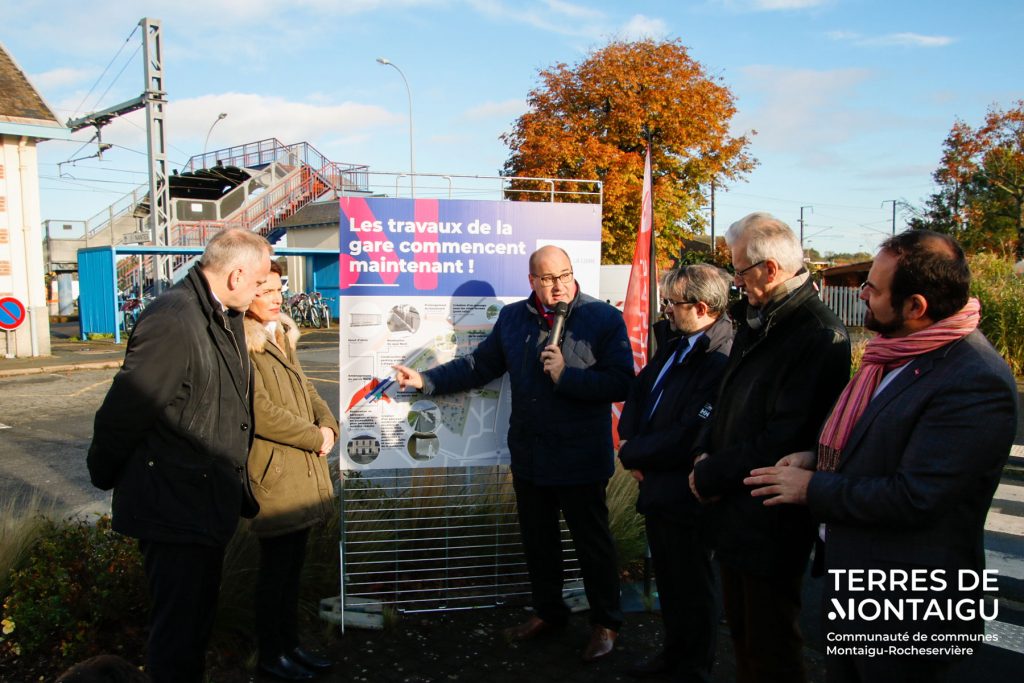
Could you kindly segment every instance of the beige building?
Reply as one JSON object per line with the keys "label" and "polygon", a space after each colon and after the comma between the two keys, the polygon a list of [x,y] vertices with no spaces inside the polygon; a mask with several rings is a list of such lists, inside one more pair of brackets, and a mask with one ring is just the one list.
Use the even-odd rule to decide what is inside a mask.
{"label": "beige building", "polygon": [[69,139],[70,132],[64,127],[4,47],[0,44],[0,299],[13,296],[25,307],[27,314],[24,323],[13,332],[0,331],[0,357],[24,357],[50,354],[49,320],[45,287],[45,272],[43,264],[37,146],[38,142],[53,139]]}

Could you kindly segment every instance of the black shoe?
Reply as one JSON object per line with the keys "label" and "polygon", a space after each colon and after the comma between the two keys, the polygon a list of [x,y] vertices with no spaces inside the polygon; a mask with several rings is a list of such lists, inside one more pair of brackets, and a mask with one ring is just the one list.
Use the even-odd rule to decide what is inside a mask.
{"label": "black shoe", "polygon": [[269,675],[280,680],[289,681],[309,681],[314,679],[314,674],[306,668],[292,659],[287,654],[281,654],[270,659],[260,659],[258,666],[259,671]]}
{"label": "black shoe", "polygon": [[664,653],[661,653],[648,659],[639,661],[630,666],[625,673],[630,676],[636,678],[651,678],[665,675],[671,671],[671,665]]}
{"label": "black shoe", "polygon": [[332,660],[304,649],[297,645],[286,653],[292,659],[313,672],[325,672],[330,670],[334,664]]}

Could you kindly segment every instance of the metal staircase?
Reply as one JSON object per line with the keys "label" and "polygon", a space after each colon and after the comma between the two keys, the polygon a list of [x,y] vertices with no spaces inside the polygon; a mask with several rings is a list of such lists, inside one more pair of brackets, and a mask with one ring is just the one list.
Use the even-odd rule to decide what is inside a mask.
{"label": "metal staircase", "polygon": [[[213,203],[213,208],[187,198],[175,198],[172,184],[169,246],[203,246],[217,231],[227,228],[239,228],[259,232],[274,244],[283,234],[282,222],[308,203],[327,196],[368,192],[368,166],[332,162],[306,142],[286,145],[275,139],[268,139],[192,157],[181,171],[183,176],[222,167],[246,170],[251,177]],[[103,232],[108,230],[112,245],[126,234],[137,234],[148,212],[148,196],[139,199],[137,191],[130,201],[121,200],[108,210],[109,219],[88,232],[90,242],[105,243]],[[123,291],[138,291],[146,289],[150,283],[143,280],[144,274],[154,274],[151,255],[144,258],[125,258],[118,263],[118,288]],[[196,257],[174,256],[172,260],[172,280],[180,279]],[[190,211],[197,205],[213,218],[190,216]]]}

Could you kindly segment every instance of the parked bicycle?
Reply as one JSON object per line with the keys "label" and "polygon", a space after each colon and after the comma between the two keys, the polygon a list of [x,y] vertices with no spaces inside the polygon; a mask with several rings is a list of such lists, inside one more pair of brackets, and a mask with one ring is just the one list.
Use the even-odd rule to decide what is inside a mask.
{"label": "parked bicycle", "polygon": [[122,299],[119,309],[122,313],[122,323],[125,334],[130,336],[135,327],[142,312],[145,308],[152,298],[144,295],[143,297],[128,297]]}
{"label": "parked bicycle", "polygon": [[326,303],[332,299],[325,299],[319,291],[308,294],[303,292],[292,296],[282,304],[282,310],[288,315],[300,326],[320,328],[329,328],[331,319],[330,310]]}
{"label": "parked bicycle", "polygon": [[319,322],[315,327],[326,329],[330,329],[331,316],[330,309],[327,302],[334,300],[329,298],[324,298],[320,292],[313,292],[311,296],[311,305],[318,313]]}

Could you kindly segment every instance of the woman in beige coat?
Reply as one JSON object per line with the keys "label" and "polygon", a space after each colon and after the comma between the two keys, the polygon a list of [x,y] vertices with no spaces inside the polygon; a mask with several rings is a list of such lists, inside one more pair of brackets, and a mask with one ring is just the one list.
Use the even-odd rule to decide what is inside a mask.
{"label": "woman in beige coat", "polygon": [[301,648],[297,636],[297,608],[300,578],[310,528],[332,513],[333,487],[326,456],[333,448],[340,426],[303,371],[296,356],[297,327],[291,319],[281,313],[282,295],[281,267],[273,262],[269,278],[248,309],[245,323],[246,341],[254,372],[255,439],[248,460],[248,474],[261,511],[252,523],[252,530],[260,537],[261,559],[256,594],[256,612],[260,670],[282,680],[300,681],[312,679],[315,673],[329,669],[332,661]]}

